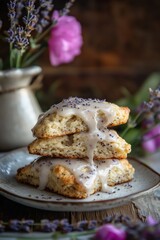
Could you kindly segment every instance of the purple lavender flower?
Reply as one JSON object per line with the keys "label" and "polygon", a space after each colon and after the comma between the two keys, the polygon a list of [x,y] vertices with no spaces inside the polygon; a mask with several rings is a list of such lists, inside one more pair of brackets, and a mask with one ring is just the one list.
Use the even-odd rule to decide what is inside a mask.
{"label": "purple lavender flower", "polygon": [[72,225],[69,223],[68,219],[62,219],[60,222],[59,227],[58,225],[57,230],[59,230],[64,233],[68,233],[72,231],[73,229]]}
{"label": "purple lavender flower", "polygon": [[[50,21],[50,16],[54,6],[52,2],[52,0],[39,0],[40,4],[39,10],[38,8],[37,11],[37,15],[39,20],[38,21],[36,27],[36,31],[39,33],[41,33],[48,25],[53,24],[55,23],[55,19],[52,18]],[[61,9],[59,16],[66,15],[70,12],[69,11],[75,0],[71,0],[67,2],[62,10]]]}
{"label": "purple lavender flower", "polygon": [[23,21],[25,24],[25,36],[27,37],[31,37],[31,33],[35,28],[35,26],[38,20],[37,16],[33,13],[35,12],[30,12],[29,17],[25,16],[23,17]]}
{"label": "purple lavender flower", "polygon": [[100,229],[96,232],[95,237],[94,239],[97,240],[126,240],[126,233],[124,229],[122,228],[118,228],[111,224],[106,224],[99,228]]}
{"label": "purple lavender flower", "polygon": [[[8,35],[7,40],[8,42],[13,44],[13,47],[23,52],[28,46],[29,44],[29,38],[31,37],[31,33],[35,28],[35,26],[37,22],[37,18],[35,12],[35,0],[30,0],[24,1],[23,0],[21,4],[19,3],[15,0],[13,0],[8,4],[9,14],[8,14],[10,18],[10,27],[8,31],[7,30]],[[22,18],[24,24],[20,23],[20,19],[19,18],[21,15],[20,11],[22,11],[23,7],[26,11],[26,15]]]}
{"label": "purple lavender flower", "polygon": [[156,98],[160,99],[160,85],[157,89],[153,90],[151,88],[149,89],[150,97],[151,100],[158,99]]}
{"label": "purple lavender flower", "polygon": [[20,0],[22,1],[17,2],[16,11],[16,16],[18,20],[20,17],[21,17],[23,8],[24,8],[24,4],[23,1],[25,0]]}
{"label": "purple lavender flower", "polygon": [[26,2],[25,0],[25,5],[26,9],[30,12],[34,10],[32,9],[35,9],[35,0],[27,0]]}
{"label": "purple lavender flower", "polygon": [[22,221],[15,219],[14,219],[10,221],[8,225],[9,229],[10,230],[16,232],[20,231],[23,232],[29,232],[31,231],[31,227],[34,225],[34,221],[30,219],[28,220],[22,220]]}
{"label": "purple lavender flower", "polygon": [[[14,0],[10,0],[8,4],[7,3],[8,9],[8,13],[10,24],[9,30],[5,31],[7,35],[5,39],[9,43],[10,55],[9,63],[11,68],[16,67],[16,68],[30,65],[42,52],[47,44],[47,42],[41,45],[40,41],[46,36],[57,21],[51,17],[53,10],[54,5],[53,4],[53,0],[20,0],[22,1]],[[68,12],[74,1],[75,0],[70,0],[66,3],[62,12]],[[0,20],[0,29],[2,24]],[[35,51],[39,49],[40,53]],[[27,52],[26,56],[23,55]]]}
{"label": "purple lavender flower", "polygon": [[148,216],[146,220],[146,221],[149,226],[153,226],[158,223],[152,216]]}
{"label": "purple lavender flower", "polygon": [[25,25],[25,34],[27,38],[31,37],[31,33],[34,29],[35,31],[35,25],[36,25],[38,21],[37,12],[35,5],[35,0],[29,0],[25,2],[25,5],[24,5],[27,12],[26,16],[23,17],[23,21]]}
{"label": "purple lavender flower", "polygon": [[153,102],[147,102],[145,101],[141,104],[140,105],[137,109],[137,112],[147,112],[151,110],[153,106]]}
{"label": "purple lavender flower", "polygon": [[34,220],[30,219],[26,220],[22,220],[21,223],[20,227],[20,231],[25,232],[31,232],[32,228],[34,224]]}
{"label": "purple lavender flower", "polygon": [[70,9],[75,1],[76,0],[72,0],[68,1],[65,5],[65,6],[62,10],[61,12],[60,10],[60,15],[67,15],[69,13]]}
{"label": "purple lavender flower", "polygon": [[38,0],[40,1],[40,5],[43,7],[49,12],[53,10],[53,6],[55,5],[52,4],[52,0]]}
{"label": "purple lavender flower", "polygon": [[6,39],[9,43],[14,43],[15,39],[15,31],[12,31],[14,30],[10,28],[7,32],[8,36]]}
{"label": "purple lavender flower", "polygon": [[48,11],[46,10],[42,10],[41,13],[44,18],[49,20]]}
{"label": "purple lavender flower", "polygon": [[49,24],[49,21],[45,19],[42,19],[41,18],[40,23],[43,29],[44,28]]}
{"label": "purple lavender flower", "polygon": [[52,0],[39,0],[40,6],[37,10],[37,16],[38,20],[36,26],[36,31],[39,33],[41,33],[44,29],[45,28],[50,24],[51,24],[51,21],[49,17],[51,12],[53,9],[54,5],[52,4]]}
{"label": "purple lavender flower", "polygon": [[17,0],[12,0],[7,4],[9,11],[15,11]]}
{"label": "purple lavender flower", "polygon": [[138,107],[137,111],[145,114],[146,112],[146,114],[151,113],[152,113],[154,116],[157,111],[159,111],[160,113],[160,87],[158,87],[158,88],[154,90],[150,89],[149,90],[149,100],[148,102],[144,102]]}
{"label": "purple lavender flower", "polygon": [[56,223],[52,222],[51,223],[48,219],[45,219],[41,220],[41,227],[42,231],[47,232],[55,232],[55,231],[57,227]]}
{"label": "purple lavender flower", "polygon": [[19,50],[24,51],[27,47],[29,45],[29,41],[27,37],[25,35],[25,31],[23,27],[17,27],[16,30],[16,36],[14,38],[14,47]]}
{"label": "purple lavender flower", "polygon": [[8,12],[9,10],[8,14],[11,25],[12,30],[14,28],[17,21],[16,16],[16,2],[18,1],[14,0],[12,1],[11,1],[7,4],[8,8]]}
{"label": "purple lavender flower", "polygon": [[88,224],[88,230],[92,230],[96,228],[97,226],[97,220],[90,220]]}
{"label": "purple lavender flower", "polygon": [[151,153],[155,152],[156,150],[160,148],[160,124],[157,125],[151,129],[143,136],[142,141],[142,146],[145,151]]}
{"label": "purple lavender flower", "polygon": [[137,110],[139,115],[141,118],[140,122],[141,124],[142,129],[145,129],[145,133],[146,132],[142,138],[142,146],[145,151],[148,152],[152,153],[156,151],[160,146],[160,123],[159,125],[160,119],[160,88],[159,86],[156,90],[149,89],[149,98],[148,102],[144,102],[139,106]]}
{"label": "purple lavender flower", "polygon": [[151,129],[155,124],[155,118],[153,113],[151,112],[146,112],[144,115],[144,117],[142,121],[141,125],[143,129]]}
{"label": "purple lavender flower", "polygon": [[16,219],[14,219],[10,221],[9,224],[9,229],[14,232],[18,232],[20,229],[20,221]]}

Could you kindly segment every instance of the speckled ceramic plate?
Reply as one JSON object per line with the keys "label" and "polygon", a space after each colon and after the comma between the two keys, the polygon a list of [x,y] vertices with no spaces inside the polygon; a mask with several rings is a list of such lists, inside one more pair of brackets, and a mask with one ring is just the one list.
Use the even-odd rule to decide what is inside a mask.
{"label": "speckled ceramic plate", "polygon": [[130,159],[131,163],[135,169],[135,174],[134,178],[131,182],[123,184],[113,187],[113,193],[105,193],[99,192],[85,199],[81,200],[77,200],[68,198],[55,194],[46,191],[42,191],[31,186],[19,183],[16,181],[15,177],[17,169],[29,163],[38,156],[28,154],[27,150],[23,148],[9,153],[10,154],[5,155],[0,158],[0,194],[12,200],[25,205],[41,209],[57,211],[88,211],[101,210],[110,208],[122,205],[134,199],[151,191],[160,185],[160,175],[145,165],[134,159]]}

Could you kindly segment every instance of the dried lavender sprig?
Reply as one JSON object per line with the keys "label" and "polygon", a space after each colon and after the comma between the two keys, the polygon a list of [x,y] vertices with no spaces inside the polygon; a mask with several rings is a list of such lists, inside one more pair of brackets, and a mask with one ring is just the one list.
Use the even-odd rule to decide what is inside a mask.
{"label": "dried lavender sprig", "polygon": [[23,17],[23,21],[25,25],[25,33],[26,37],[30,38],[31,37],[31,33],[34,29],[35,31],[35,27],[38,21],[38,18],[36,14],[35,0],[27,0],[24,5],[25,8],[27,13],[26,16]]}
{"label": "dried lavender sprig", "polygon": [[16,31],[15,29],[16,27],[19,23],[19,18],[22,12],[23,4],[22,2],[17,2],[17,0],[12,0],[7,4],[8,8],[8,15],[10,22],[10,27],[8,31],[7,30],[8,36],[6,40],[10,43],[13,43],[14,41],[14,36],[16,35]]}
{"label": "dried lavender sprig", "polygon": [[[53,27],[55,24],[56,26],[57,20],[53,18],[52,21],[47,29],[39,36],[35,39],[35,42],[39,42],[44,36],[46,36]],[[67,15],[69,13],[70,9],[75,1],[76,0],[69,0],[65,5],[63,9],[59,11],[59,15],[61,16],[63,15]],[[40,28],[38,29],[37,30],[41,32],[43,28],[41,26],[37,26]],[[48,0],[49,3],[51,0]],[[45,0],[41,0],[39,1],[43,1]]]}
{"label": "dried lavender sprig", "polygon": [[[10,27],[8,31],[8,35],[7,40],[10,44],[10,66],[12,67],[14,66],[19,67],[21,66],[21,62],[22,56],[26,50],[30,43],[29,40],[30,36],[31,38],[31,33],[35,28],[35,26],[37,22],[37,18],[35,12],[35,0],[30,0],[24,1],[22,0],[21,4],[19,4],[17,0],[13,0],[8,4],[8,8],[9,12],[8,14],[10,18]],[[20,11],[24,8],[26,11],[26,16],[23,17],[23,25],[19,23],[19,17],[21,16]],[[14,56],[13,53],[13,48],[14,50],[16,49],[18,51],[14,51]]]}
{"label": "dried lavender sprig", "polygon": [[[18,0],[11,0],[8,5],[9,14],[10,22],[10,28],[8,31],[8,35],[7,40],[10,44],[10,50],[11,54],[10,59],[10,65],[11,67],[15,66],[15,60],[17,58],[16,67],[22,66],[22,56],[29,46],[37,48],[41,45],[36,44],[45,37],[52,28],[58,21],[54,19],[51,19],[48,17],[53,9],[54,5],[53,6],[52,0],[39,0],[40,6],[37,8],[35,4],[36,0],[22,0],[20,4]],[[73,4],[74,0],[72,0],[66,3],[64,8],[61,13],[63,15],[68,13],[70,8]],[[31,33],[36,29],[41,34],[35,38],[31,38]],[[26,15],[22,18],[23,22],[23,25],[21,24],[20,19],[22,15],[22,10],[26,10]],[[27,61],[31,56],[31,54],[27,54]],[[18,49],[13,54],[12,49]],[[22,27],[23,29],[23,35],[22,32]],[[31,42],[33,43],[31,46]],[[33,56],[33,50],[32,53]]]}
{"label": "dried lavender sprig", "polygon": [[7,226],[7,227],[9,231],[18,232],[31,232],[34,224],[34,220],[30,219],[26,220],[21,220],[21,221],[17,219],[12,219],[14,220],[10,220]]}
{"label": "dried lavender sprig", "polygon": [[[43,45],[40,49],[40,45],[37,43],[41,40],[45,37],[45,36],[50,30],[54,25],[55,23],[52,25],[51,22],[53,21],[49,19],[50,13],[53,9],[53,7],[52,0],[39,0],[39,7],[35,8],[34,6],[34,16],[36,16],[36,24],[34,24],[34,26],[32,24],[28,24],[28,29],[34,27],[35,29],[38,33],[33,39],[30,35],[30,39],[30,49],[23,60],[23,66],[25,66],[29,63],[34,59],[36,59],[40,54],[38,53],[42,53],[44,49]],[[35,48],[39,48],[39,51],[33,57],[33,49],[37,49]],[[26,18],[22,19],[26,22]],[[44,31],[45,27],[47,30]],[[47,25],[49,27],[47,29]],[[52,27],[49,26],[50,24]],[[29,31],[28,32],[29,34]]]}
{"label": "dried lavender sprig", "polygon": [[[22,0],[18,2],[17,1],[16,12],[16,16],[17,20],[21,17],[24,6],[24,1],[26,0]],[[17,22],[18,24],[18,21]]]}
{"label": "dried lavender sprig", "polygon": [[[52,4],[52,0],[39,0],[40,2],[40,7],[36,9],[36,13],[38,20],[36,25],[36,29],[38,33],[38,35],[33,38],[35,39],[31,39],[34,47],[39,46],[38,43],[39,42],[48,34],[53,27],[55,24],[56,26],[57,20],[55,19],[51,19],[49,22],[48,16],[53,9],[54,5]],[[67,14],[68,11],[69,13],[69,9],[73,4],[74,0],[70,1],[65,5],[65,6],[63,10],[62,9],[63,14]],[[29,51],[25,58],[25,62],[30,62],[33,58],[32,56],[31,58],[31,53]],[[39,50],[42,51],[43,51],[43,48]],[[27,64],[25,63],[24,63],[25,65]]]}
{"label": "dried lavender sprig", "polygon": [[49,17],[51,12],[52,11],[54,6],[52,2],[52,0],[39,0],[39,5],[40,5],[38,9],[37,10],[37,15],[38,19],[36,27],[36,31],[41,34],[44,29],[45,28],[50,24],[51,24],[51,21]]}
{"label": "dried lavender sprig", "polygon": [[14,47],[19,50],[22,51],[23,54],[23,50],[24,52],[26,48],[29,44],[29,41],[27,37],[25,35],[27,34],[24,34],[25,30],[24,28],[19,26],[19,27],[16,28],[16,35],[14,39],[15,39],[14,43]]}
{"label": "dried lavender sprig", "polygon": [[159,122],[160,118],[160,87],[159,87],[154,90],[150,89],[149,90],[149,98],[148,102],[146,102],[142,103],[138,109],[138,112],[142,112],[143,114],[143,119],[142,123],[143,127],[147,128],[147,129],[152,127]]}
{"label": "dried lavender sprig", "polygon": [[75,224],[71,224],[68,219],[56,220],[58,219],[52,220],[54,221],[47,219],[42,219],[39,223],[35,223],[34,220],[30,219],[25,219],[21,220],[15,219],[13,219],[7,222],[0,221],[0,232],[4,231],[23,232],[35,231],[46,232],[53,232],[68,233],[77,231],[81,232],[82,231],[92,230],[96,228],[97,226],[97,221],[93,220],[88,221],[86,220],[80,221]]}
{"label": "dried lavender sprig", "polygon": [[152,88],[149,89],[150,99],[152,101],[156,99],[160,99],[160,86],[154,90],[150,89]]}
{"label": "dried lavender sprig", "polygon": [[17,22],[16,13],[16,8],[17,0],[12,0],[7,4],[8,8],[8,12],[9,10],[8,15],[10,22],[10,28],[14,29],[15,26]]}
{"label": "dried lavender sprig", "polygon": [[46,232],[55,232],[57,227],[57,225],[53,222],[52,222],[47,219],[43,219],[42,221],[41,219],[41,231]]}
{"label": "dried lavender sprig", "polygon": [[[11,1],[7,4],[8,8],[8,15],[10,22],[10,27],[8,31],[7,30],[8,36],[6,39],[11,45],[10,44],[10,48],[12,48],[12,44],[14,43],[14,38],[16,34],[15,33],[15,28],[17,20],[16,17],[16,2],[18,1],[14,0],[12,1]],[[13,49],[9,49],[11,50]]]}
{"label": "dried lavender sprig", "polygon": [[54,6],[52,2],[52,0],[39,0],[40,3],[43,8],[44,8],[49,12],[53,10],[53,6]]}
{"label": "dried lavender sprig", "polygon": [[70,12],[70,8],[71,8],[75,1],[76,0],[69,0],[65,5],[63,9],[60,11],[60,15],[66,15]]}
{"label": "dried lavender sprig", "polygon": [[[85,236],[89,235],[91,239],[96,239],[94,234],[97,232],[97,221],[93,220],[87,221],[85,220],[77,222],[77,224],[73,225],[69,223],[67,219],[55,220],[51,221],[47,219],[42,220],[41,223],[36,223],[32,220],[21,220],[14,219],[6,223],[0,220],[0,232],[7,231],[25,232],[36,231],[37,233],[37,226],[39,226],[38,231],[51,232],[53,233],[52,236],[55,239],[64,237],[64,232],[67,233],[66,237],[73,239],[77,239],[77,237]],[[130,240],[130,239],[134,240],[141,239],[148,240],[153,239],[157,240],[160,239],[160,221],[152,220],[148,220],[144,223],[140,222],[140,221],[135,223],[131,221],[131,219],[126,216],[120,215],[121,216],[114,215],[116,216],[110,216],[101,221],[100,226],[104,225],[109,223],[116,227],[125,229],[126,235],[126,240]],[[96,227],[92,230],[90,230],[89,226],[92,222]],[[74,226],[79,226],[79,228],[75,229]],[[44,229],[44,227],[45,226],[48,228]]]}
{"label": "dried lavender sprig", "polygon": [[160,87],[156,88],[155,90],[152,90],[150,87],[149,92],[149,98],[148,102],[144,102],[141,107],[141,111],[148,112],[152,111],[154,107],[158,105],[160,108]]}
{"label": "dried lavender sprig", "polygon": [[35,16],[34,12],[30,12],[29,14],[28,12],[28,16],[24,16],[23,19],[23,21],[25,25],[25,31],[24,33],[27,38],[30,38],[31,37],[31,33],[34,29],[35,31],[35,27],[38,20],[36,14]]}
{"label": "dried lavender sprig", "polygon": [[10,45],[10,66],[13,67],[13,58],[14,60],[13,54],[13,50],[12,52],[13,46],[15,39],[16,34],[15,29],[17,21],[16,16],[16,5],[17,1],[16,0],[12,0],[14,1],[11,1],[7,4],[8,8],[8,15],[10,22],[10,27],[8,31],[7,30],[8,37],[6,37],[6,41],[8,41]]}
{"label": "dried lavender sprig", "polygon": [[[154,90],[150,89],[149,90],[149,99],[148,101],[144,101],[137,109],[136,111],[137,113],[133,119],[130,118],[127,124],[127,126],[121,134],[122,137],[124,137],[129,130],[137,126],[139,120],[141,119],[141,123],[147,127],[148,126],[150,127],[157,123],[155,122],[158,121],[159,121],[160,115],[156,113],[160,113],[160,87],[159,87]],[[145,124],[142,122],[147,121],[147,125],[145,122]]]}

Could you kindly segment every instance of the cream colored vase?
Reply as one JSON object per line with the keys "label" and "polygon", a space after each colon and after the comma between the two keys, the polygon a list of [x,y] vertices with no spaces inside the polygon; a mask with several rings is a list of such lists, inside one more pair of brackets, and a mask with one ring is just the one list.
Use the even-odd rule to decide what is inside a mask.
{"label": "cream colored vase", "polygon": [[34,82],[35,77],[41,73],[41,68],[37,66],[24,69],[16,69],[4,71],[0,71],[0,151],[4,151],[26,146],[33,140],[33,138],[31,130],[36,122],[38,117],[41,112],[41,110],[33,91],[32,86]]}

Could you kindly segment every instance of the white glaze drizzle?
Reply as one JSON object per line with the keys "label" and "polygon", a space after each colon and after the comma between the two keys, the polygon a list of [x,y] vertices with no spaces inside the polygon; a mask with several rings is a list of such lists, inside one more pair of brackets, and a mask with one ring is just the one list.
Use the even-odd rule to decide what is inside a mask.
{"label": "white glaze drizzle", "polygon": [[109,186],[108,185],[107,180],[109,172],[114,166],[118,166],[116,167],[120,168],[122,167],[119,160],[113,159],[106,159],[108,160],[96,161],[97,173],[98,176],[100,180],[102,188],[101,191],[104,192],[112,192],[113,188]]}
{"label": "white glaze drizzle", "polygon": [[[67,116],[74,115],[78,116],[85,122],[88,127],[89,131],[87,133],[87,142],[86,140],[87,148],[87,152],[88,158],[90,163],[93,164],[93,162],[94,150],[98,141],[104,141],[104,140],[112,142],[116,142],[117,138],[117,135],[111,134],[107,127],[110,123],[112,123],[115,117],[115,112],[113,109],[113,104],[109,103],[104,100],[92,99],[86,99],[74,97],[70,97],[69,99],[65,99],[61,102],[58,104],[54,105],[45,113],[40,115],[38,122],[36,125],[40,122],[47,116],[55,112],[62,116]],[[101,111],[106,115],[101,118],[100,119],[98,115],[99,111]],[[34,127],[33,130],[34,132]]]}
{"label": "white glaze drizzle", "polygon": [[[64,100],[58,104],[54,105],[45,113],[40,116],[37,123],[33,129],[32,128],[33,132],[37,124],[43,120],[47,116],[55,112],[62,116],[69,116],[74,115],[78,116],[85,122],[88,127],[89,131],[85,133],[86,137],[87,151],[89,162],[85,160],[81,160],[73,159],[75,160],[65,159],[60,159],[44,158],[44,160],[41,160],[40,165],[35,162],[33,163],[35,168],[38,169],[40,177],[39,184],[39,189],[44,189],[48,181],[48,176],[51,168],[56,165],[62,165],[68,169],[75,175],[76,181],[84,186],[88,195],[93,187],[95,179],[98,177],[101,183],[102,187],[102,191],[107,192],[111,192],[110,188],[107,183],[107,179],[109,172],[113,166],[118,165],[116,166],[121,167],[120,161],[115,159],[110,159],[99,161],[93,161],[94,150],[98,141],[116,142],[117,138],[117,134],[107,129],[107,126],[112,123],[115,117],[115,112],[113,108],[113,104],[109,103],[104,100],[75,98],[70,98]],[[99,111],[103,112],[104,116],[99,118]]]}
{"label": "white glaze drizzle", "polygon": [[39,172],[39,189],[45,189],[46,186],[48,181],[48,177],[50,172],[53,167],[57,165],[61,165],[68,169],[71,173],[73,173],[78,183],[84,186],[88,195],[90,195],[90,192],[94,185],[95,179],[98,177],[101,183],[102,187],[101,191],[106,192],[112,192],[112,188],[108,186],[107,181],[108,176],[109,172],[115,165],[119,168],[123,168],[119,160],[114,159],[110,159],[99,161],[94,161],[94,165],[91,165],[84,160],[71,159],[54,159],[47,157],[49,158],[42,158],[40,162],[36,161],[35,160],[32,164],[33,170],[35,170]]}

